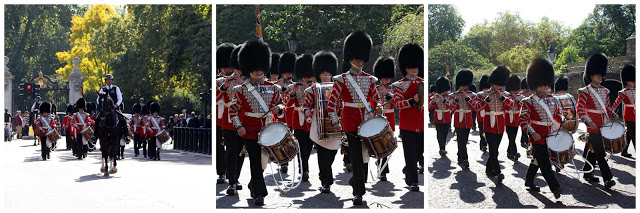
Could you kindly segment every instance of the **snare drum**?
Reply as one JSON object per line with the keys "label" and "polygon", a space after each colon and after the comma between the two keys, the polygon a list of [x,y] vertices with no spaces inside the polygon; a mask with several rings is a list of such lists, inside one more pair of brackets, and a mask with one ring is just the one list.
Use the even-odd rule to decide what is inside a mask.
{"label": "snare drum", "polygon": [[54,142],[55,141],[59,140],[61,137],[57,131],[53,130],[49,130],[46,134],[46,135],[48,139],[48,141]]}
{"label": "snare drum", "polygon": [[156,135],[157,140],[161,142],[161,143],[165,143],[170,139],[170,135],[169,137],[168,131],[163,130]]}
{"label": "snare drum", "polygon": [[602,126],[600,129],[603,139],[603,143],[605,151],[609,153],[614,154],[621,153],[627,145],[626,138],[626,131],[624,125],[619,122],[609,122]]}
{"label": "snare drum", "polygon": [[397,147],[397,142],[389,126],[389,124],[386,118],[381,116],[375,116],[364,121],[358,128],[358,134],[366,146],[368,150],[369,156],[375,158],[383,158],[391,154]]}
{"label": "snare drum", "polygon": [[273,122],[264,127],[258,134],[258,143],[268,154],[271,161],[276,163],[280,165],[287,163],[293,159],[297,154],[299,150],[298,149],[297,142],[285,124],[280,122]]}
{"label": "snare drum", "polygon": [[548,151],[551,163],[555,165],[562,165],[568,163],[573,159],[574,141],[572,136],[569,132],[565,131],[558,131],[556,135],[548,136],[546,140],[548,148]]}
{"label": "snare drum", "polygon": [[556,95],[555,98],[559,101],[564,119],[565,119],[566,126],[561,129],[564,130],[572,134],[576,132],[577,131],[579,122],[578,121],[576,111],[576,103],[574,97],[569,94],[566,94],[562,95]]}
{"label": "snare drum", "polygon": [[89,140],[90,138],[94,136],[94,131],[90,128],[92,127],[86,127],[81,133],[85,139]]}

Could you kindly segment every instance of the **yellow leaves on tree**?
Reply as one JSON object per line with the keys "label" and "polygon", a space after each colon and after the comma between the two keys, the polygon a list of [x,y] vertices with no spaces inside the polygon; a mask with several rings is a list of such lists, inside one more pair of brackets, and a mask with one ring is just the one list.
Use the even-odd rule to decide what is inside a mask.
{"label": "yellow leaves on tree", "polygon": [[92,39],[105,39],[103,38],[93,38],[94,33],[106,25],[112,17],[119,17],[116,12],[110,5],[94,5],[85,13],[83,17],[75,16],[72,19],[71,35],[69,39],[71,50],[63,52],[56,53],[59,62],[66,65],[56,70],[56,73],[62,76],[66,82],[74,66],[71,60],[75,57],[81,58],[81,62],[78,66],[81,70],[84,77],[84,81],[83,85],[85,92],[98,90],[103,82],[103,78],[104,74],[111,73],[109,66],[105,61],[105,56],[96,53],[96,49],[91,44]]}

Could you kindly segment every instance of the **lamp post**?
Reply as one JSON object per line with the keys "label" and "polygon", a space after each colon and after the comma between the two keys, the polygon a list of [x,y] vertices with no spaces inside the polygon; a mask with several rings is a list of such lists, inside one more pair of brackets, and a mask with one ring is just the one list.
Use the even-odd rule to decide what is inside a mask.
{"label": "lamp post", "polygon": [[557,54],[554,47],[552,46],[554,45],[550,45],[548,52],[547,50],[547,55],[549,62],[550,60],[552,64],[554,64],[557,56]]}
{"label": "lamp post", "polygon": [[287,41],[288,43],[289,50],[295,53],[295,52],[297,49],[299,44],[299,40],[296,37],[295,31],[294,33],[293,31]]}

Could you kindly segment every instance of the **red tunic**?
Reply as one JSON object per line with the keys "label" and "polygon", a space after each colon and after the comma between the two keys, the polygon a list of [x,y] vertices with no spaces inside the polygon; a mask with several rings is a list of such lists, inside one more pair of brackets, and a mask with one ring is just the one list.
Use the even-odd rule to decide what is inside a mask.
{"label": "red tunic", "polygon": [[[608,98],[609,90],[601,85],[594,87],[593,84],[588,85],[588,86],[578,89],[578,104],[576,108],[578,116],[582,121],[586,124],[590,122],[594,122],[597,128],[593,129],[587,125],[587,133],[598,133],[600,132],[599,128],[603,125],[609,115],[613,112],[610,106],[609,97]],[[595,97],[599,96],[604,105],[605,109],[602,109],[602,107]],[[592,93],[589,88],[593,88],[596,93]]]}
{"label": "red tunic", "polygon": [[144,136],[144,131],[142,125],[142,120],[140,115],[133,115],[129,122],[129,126],[133,134],[137,134],[141,136]]}
{"label": "red tunic", "polygon": [[64,130],[65,131],[70,132],[71,130],[71,117],[73,116],[67,115],[63,118],[62,126]]}
{"label": "red tunic", "polygon": [[154,137],[160,132],[164,129],[165,123],[163,118],[159,116],[148,116],[144,123],[144,127],[150,137]]}
{"label": "red tunic", "polygon": [[519,94],[515,93],[509,93],[509,98],[515,101],[515,104],[513,109],[505,111],[505,125],[507,126],[516,127],[520,126],[520,120],[519,122],[520,112],[522,107],[522,103],[521,102],[525,97]]}
{"label": "red tunic", "polygon": [[[413,98],[417,92],[419,83],[425,81],[421,78],[417,77],[405,76],[406,77],[396,82],[391,85],[393,89],[393,97],[392,102],[394,106],[399,112],[399,129],[417,132],[424,132],[424,107],[419,111],[415,106],[411,106],[409,100]],[[428,104],[431,99],[428,96]]]}
{"label": "red tunic", "polygon": [[217,106],[222,108],[217,110],[217,114],[218,118],[217,122],[219,122],[222,129],[235,131],[236,130],[233,125],[233,123],[229,114],[229,107],[232,103],[233,95],[236,92],[232,89],[238,84],[237,80],[231,80],[229,88],[225,88],[225,91],[220,90],[223,85],[225,80],[225,76],[221,78],[216,79],[216,83],[221,86],[218,86],[216,92],[220,94],[219,100],[217,99]]}
{"label": "red tunic", "polygon": [[338,115],[337,115],[340,98],[344,103],[342,110],[343,116],[343,130],[347,132],[357,132],[359,126],[363,121],[367,112],[368,112],[353,86],[346,76],[351,76],[360,88],[366,100],[370,106],[372,111],[380,104],[380,98],[378,95],[375,83],[378,80],[373,76],[368,74],[363,71],[358,72],[351,70],[346,73],[333,77],[334,84],[328,104],[327,110],[333,123],[338,123]]}
{"label": "red tunic", "polygon": [[472,111],[476,111],[476,107],[477,103],[476,94],[470,91],[462,91],[463,97],[469,97],[469,101],[465,101],[465,98],[461,98],[456,101],[456,93],[450,95],[449,103],[450,107],[454,113],[453,127],[457,128],[470,129],[473,125]]}
{"label": "red tunic", "polygon": [[[491,99],[490,102],[486,102],[486,97],[498,91],[491,89],[486,92],[485,100],[479,101],[478,104],[478,109],[484,110],[485,114],[483,122],[483,129],[485,133],[502,134],[505,128],[505,117],[504,112],[508,110],[513,110],[515,107],[515,103],[512,99],[508,98],[508,93],[504,92],[501,92],[501,95],[505,98],[503,102],[499,99]],[[490,121],[493,119],[493,122]]]}
{"label": "red tunic", "polygon": [[[519,126],[532,135],[538,133],[542,139],[535,141],[532,136],[528,138],[530,143],[537,144],[546,144],[546,138],[553,129],[553,122],[541,104],[535,100],[534,96],[529,96],[531,97],[524,98],[521,102],[522,107],[519,118]],[[562,109],[558,100],[550,94],[539,100],[543,100],[546,104],[553,118],[552,119],[557,122],[557,125],[561,124]]]}
{"label": "red tunic", "polygon": [[[232,105],[230,106],[229,111],[231,118],[233,122],[234,128],[244,127],[248,133],[241,138],[253,140],[257,140],[259,131],[268,123],[266,119],[272,119],[268,116],[264,116],[269,111],[265,111],[259,102],[249,90],[246,83],[233,88],[235,91]],[[282,101],[280,86],[269,82],[264,81],[260,84],[251,84],[252,90],[250,91],[257,91],[269,110],[277,105],[283,112],[286,108],[281,104],[276,105],[277,103]],[[240,115],[244,113],[244,117]]]}
{"label": "red tunic", "polygon": [[452,109],[450,104],[449,106],[449,99],[450,99],[449,95],[441,94],[443,95],[435,95],[432,97],[432,101],[429,106],[429,110],[433,109],[435,110],[434,115],[434,122],[442,124],[447,123],[451,123],[451,113]]}
{"label": "red tunic", "polygon": [[635,88],[632,88],[628,87],[618,92],[618,95],[612,107],[612,109],[616,109],[620,104],[623,104],[623,119],[624,121],[635,122],[635,92],[636,92]]}
{"label": "red tunic", "polygon": [[[310,131],[311,123],[306,122],[304,115],[304,108],[303,106],[305,97],[304,86],[299,86],[297,91],[293,90],[294,86],[292,83],[289,87],[285,93],[285,97],[282,97],[285,99],[287,108],[290,112],[290,121],[286,124],[294,129],[306,131]],[[295,95],[292,99],[291,94],[295,92]]]}
{"label": "red tunic", "polygon": [[[483,108],[476,106],[476,109],[477,113],[476,118],[477,122],[484,122],[485,114],[486,113]],[[487,95],[487,91],[489,90],[485,90],[478,92],[476,95],[477,102],[478,104],[482,102],[483,102]]]}
{"label": "red tunic", "polygon": [[390,104],[383,104],[383,113],[384,115],[387,119],[392,131],[395,131],[395,117],[393,99],[389,100],[386,99],[387,95],[389,95],[392,99],[393,97],[393,92],[392,94],[393,89],[392,86],[388,85],[383,87],[387,88],[387,92],[389,94],[383,94],[379,88],[383,86],[379,86],[378,87],[378,94],[383,102],[383,103],[387,103],[388,102]]}
{"label": "red tunic", "polygon": [[[45,137],[47,132],[53,129],[53,130],[57,131],[58,130],[58,126],[52,114],[47,115],[49,116],[44,116],[42,115],[37,119],[34,121],[35,125],[39,130],[39,136],[41,137]],[[47,126],[48,123],[48,128]]]}
{"label": "red tunic", "polygon": [[[93,126],[95,122],[88,113],[84,112],[77,112],[72,116],[71,121],[71,125],[73,126],[73,130],[75,130],[71,133],[74,135],[80,134],[86,127],[91,127]],[[84,122],[80,122],[80,115],[83,121]]]}

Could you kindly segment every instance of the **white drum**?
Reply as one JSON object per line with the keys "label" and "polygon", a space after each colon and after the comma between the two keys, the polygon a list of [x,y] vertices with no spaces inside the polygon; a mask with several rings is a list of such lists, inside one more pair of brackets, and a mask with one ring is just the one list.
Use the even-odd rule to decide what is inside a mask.
{"label": "white drum", "polygon": [[358,128],[358,134],[361,139],[363,144],[365,144],[368,150],[369,156],[379,159],[387,156],[391,154],[397,147],[397,142],[394,137],[393,132],[390,128],[387,120],[385,117],[377,116],[368,119],[363,122]]}
{"label": "white drum", "polygon": [[600,129],[603,139],[603,143],[605,151],[614,154],[621,153],[626,146],[626,131],[624,125],[619,122],[609,122],[602,126]]}
{"label": "white drum", "polygon": [[562,165],[568,163],[573,159],[574,141],[572,136],[569,132],[562,130],[557,132],[557,134],[548,136],[546,140],[548,148],[549,155],[551,163],[558,165]]}
{"label": "white drum", "polygon": [[263,128],[260,132],[258,136],[258,144],[262,146],[263,150],[268,154],[271,161],[277,163],[281,165],[286,163],[293,159],[297,154],[299,150],[298,149],[297,142],[293,136],[290,132],[286,125],[280,122],[275,122],[269,124]]}

